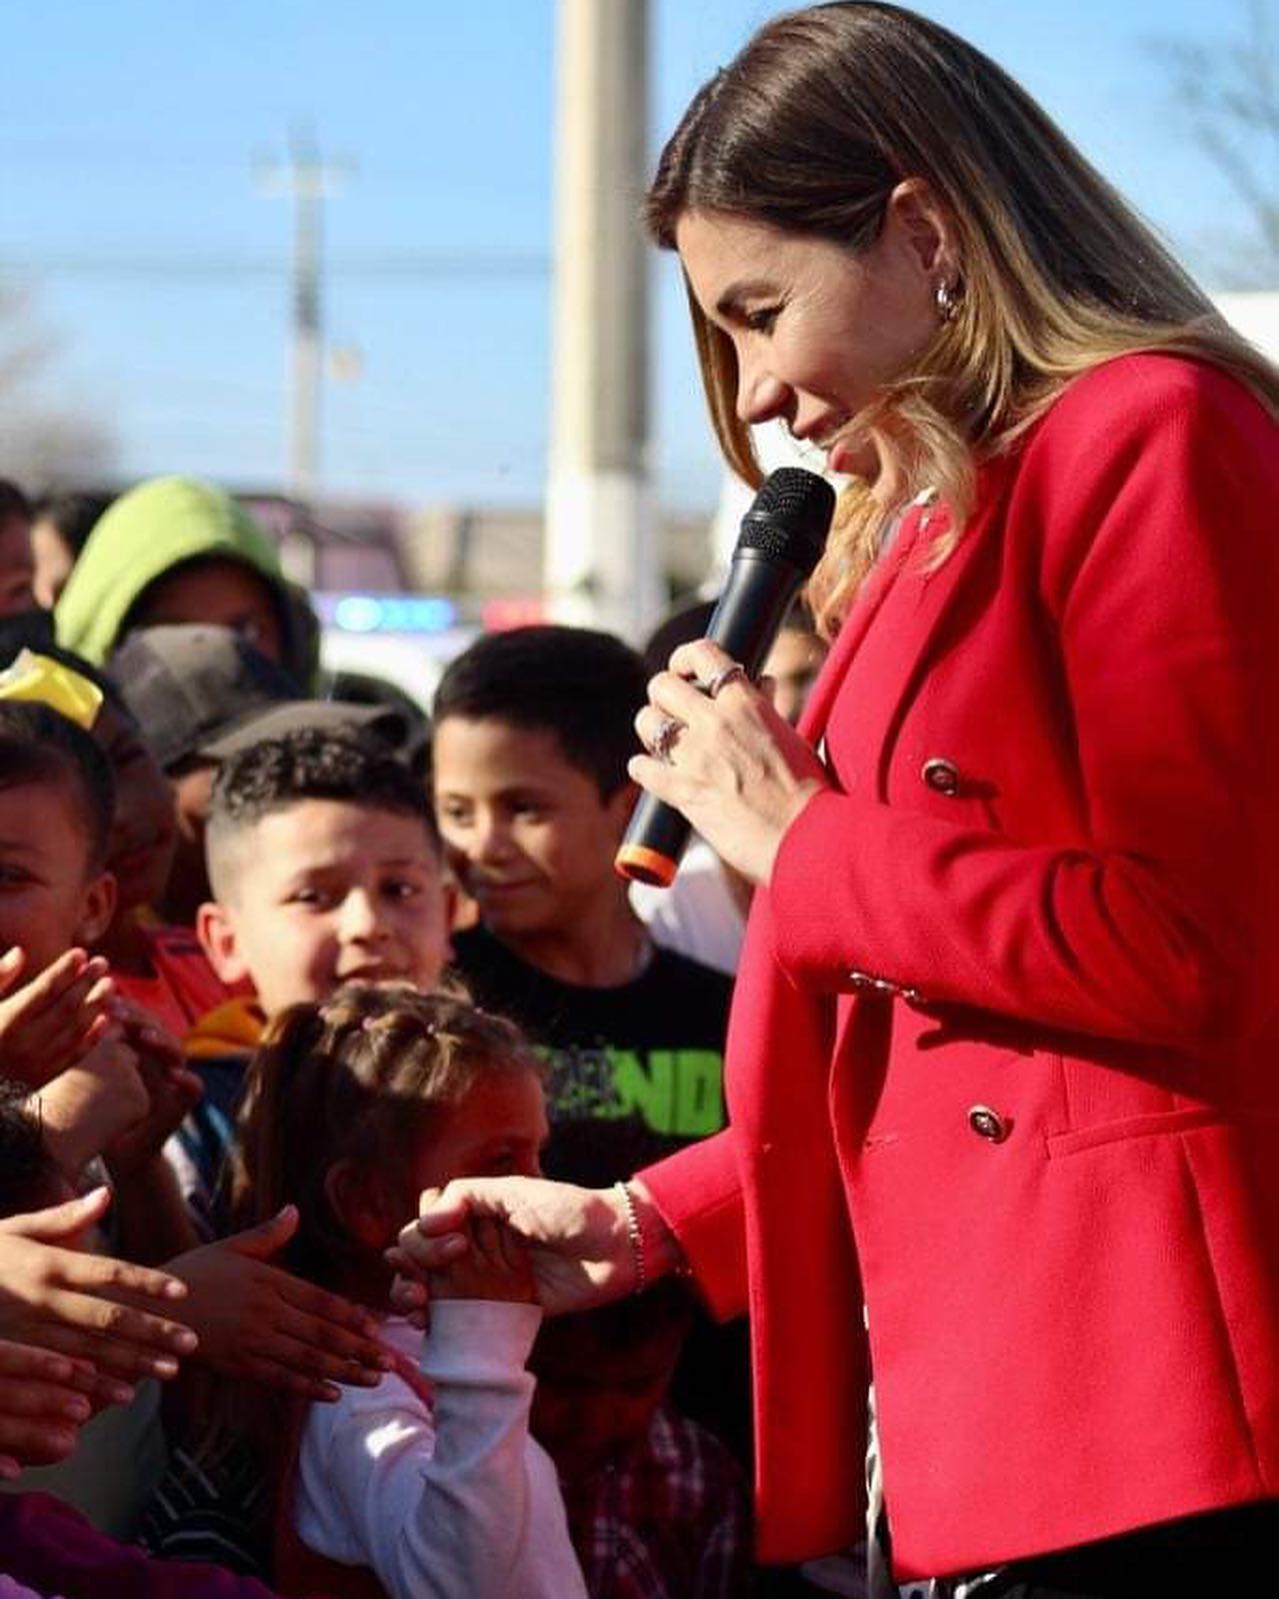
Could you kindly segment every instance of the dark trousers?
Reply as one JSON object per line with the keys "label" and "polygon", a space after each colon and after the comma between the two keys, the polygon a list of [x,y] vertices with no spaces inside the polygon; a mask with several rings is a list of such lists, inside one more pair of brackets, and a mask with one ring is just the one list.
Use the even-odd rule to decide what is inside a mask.
{"label": "dark trousers", "polygon": [[1182,1599],[1246,1599],[1249,1595],[1276,1591],[1279,1566],[1279,1501],[1264,1501],[1163,1524],[1055,1554],[1012,1563],[977,1591],[983,1599]]}

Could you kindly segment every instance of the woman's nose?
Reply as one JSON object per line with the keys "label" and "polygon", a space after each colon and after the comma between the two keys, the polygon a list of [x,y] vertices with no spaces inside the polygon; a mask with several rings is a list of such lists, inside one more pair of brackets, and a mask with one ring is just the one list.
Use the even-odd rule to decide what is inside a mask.
{"label": "woman's nose", "polygon": [[772,422],[778,416],[787,416],[790,403],[790,390],[779,380],[762,373],[754,377],[743,376],[737,387],[737,416],[753,428],[761,422]]}
{"label": "woman's nose", "polygon": [[760,367],[743,362],[739,366],[739,375],[737,393],[737,413],[741,421],[749,425],[756,425],[786,415],[791,393],[785,384]]}

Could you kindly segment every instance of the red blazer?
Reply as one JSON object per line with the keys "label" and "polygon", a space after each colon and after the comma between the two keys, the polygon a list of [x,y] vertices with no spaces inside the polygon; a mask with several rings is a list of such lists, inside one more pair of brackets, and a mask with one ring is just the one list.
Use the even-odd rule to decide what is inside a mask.
{"label": "red blazer", "polygon": [[1167,357],[1134,356],[1108,363],[1072,384],[1014,454],[981,471],[977,512],[948,561],[928,571],[936,526],[914,511],[842,627],[804,727],[823,743],[834,789],[813,799],[790,829],[751,917],[731,1021],[727,1072],[730,1130],[643,1173],[715,1310],[752,1317],[761,1554],[782,1560],[833,1548],[860,1535],[866,1386],[873,1365],[888,1508],[899,1576],[956,1573],[1279,1491],[1279,430],[1249,393],[1211,367]]}

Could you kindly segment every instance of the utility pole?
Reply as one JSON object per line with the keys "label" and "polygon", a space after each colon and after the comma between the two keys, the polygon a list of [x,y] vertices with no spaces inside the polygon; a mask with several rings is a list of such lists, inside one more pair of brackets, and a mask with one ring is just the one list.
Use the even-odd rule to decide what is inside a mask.
{"label": "utility pole", "polygon": [[296,128],[290,139],[289,164],[268,166],[259,173],[264,191],[294,200],[294,234],[291,287],[291,328],[287,489],[291,497],[302,506],[312,502],[318,486],[320,467],[321,408],[323,375],[322,244],[323,200],[338,192],[349,167],[321,163],[310,131]]}
{"label": "utility pole", "polygon": [[560,621],[600,625],[638,642],[664,609],[663,583],[656,554],[648,449],[648,253],[640,221],[647,157],[648,0],[558,0],[555,235],[551,418],[544,584],[551,612]]}

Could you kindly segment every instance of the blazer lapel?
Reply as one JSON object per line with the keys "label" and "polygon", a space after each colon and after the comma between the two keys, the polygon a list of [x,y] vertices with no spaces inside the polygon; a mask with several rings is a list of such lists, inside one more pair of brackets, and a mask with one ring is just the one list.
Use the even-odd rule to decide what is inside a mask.
{"label": "blazer lapel", "polygon": [[858,592],[851,611],[841,626],[804,709],[797,729],[814,747],[818,746],[826,727],[832,705],[846,674],[848,665],[893,585],[917,530],[920,514],[918,510],[907,513],[893,546],[868,574]]}
{"label": "blazer lapel", "polygon": [[826,731],[832,709],[852,657],[862,645],[873,621],[889,631],[878,638],[875,671],[860,684],[856,707],[846,713],[856,718],[855,745],[868,756],[867,775],[874,769],[874,791],[882,797],[887,763],[898,722],[944,635],[944,628],[959,595],[964,594],[987,560],[998,560],[990,541],[993,524],[1000,524],[1005,486],[1012,481],[1004,458],[982,468],[977,497],[980,507],[943,564],[930,568],[928,562],[935,538],[945,531],[939,517],[916,513],[902,526],[889,568],[872,576],[838,637],[811,698],[801,729],[816,744]]}

